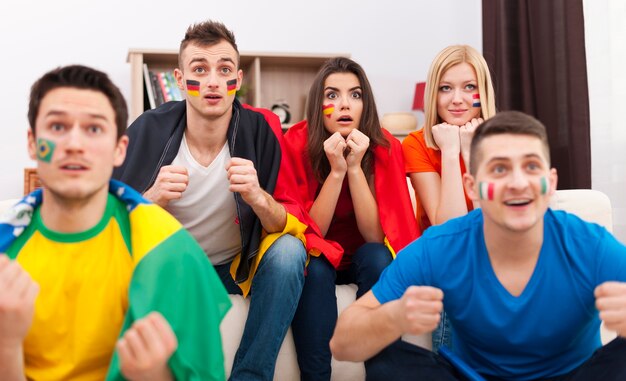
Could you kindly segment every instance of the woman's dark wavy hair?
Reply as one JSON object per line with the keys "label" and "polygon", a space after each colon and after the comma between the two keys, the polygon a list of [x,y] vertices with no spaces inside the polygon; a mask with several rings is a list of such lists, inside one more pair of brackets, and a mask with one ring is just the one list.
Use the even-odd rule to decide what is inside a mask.
{"label": "woman's dark wavy hair", "polygon": [[373,151],[376,146],[390,147],[389,143],[383,134],[379,120],[376,106],[371,86],[361,66],[353,60],[343,57],[335,57],[326,61],[317,74],[309,91],[306,113],[308,124],[308,151],[314,173],[319,182],[323,183],[330,172],[330,165],[323,148],[324,141],[331,135],[324,126],[323,103],[325,82],[328,76],[335,73],[352,73],[358,78],[362,92],[363,109],[358,129],[370,138],[370,145],[361,162],[361,166],[368,180],[373,173]]}

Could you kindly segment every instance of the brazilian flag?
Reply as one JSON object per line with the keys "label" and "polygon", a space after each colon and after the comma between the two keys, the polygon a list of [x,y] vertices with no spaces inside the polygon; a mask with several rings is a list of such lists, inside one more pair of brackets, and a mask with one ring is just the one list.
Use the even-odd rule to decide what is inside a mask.
{"label": "brazilian flag", "polygon": [[38,160],[48,163],[51,161],[54,151],[55,145],[52,141],[40,138],[37,141],[37,156]]}

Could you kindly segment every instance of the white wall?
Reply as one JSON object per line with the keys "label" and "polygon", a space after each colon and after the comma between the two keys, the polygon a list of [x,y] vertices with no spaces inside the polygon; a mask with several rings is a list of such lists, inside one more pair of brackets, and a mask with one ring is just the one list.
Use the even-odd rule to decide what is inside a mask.
{"label": "white wall", "polygon": [[618,239],[626,243],[626,127],[624,121],[626,90],[626,69],[624,65],[626,60],[626,4],[623,0],[584,0],[587,64],[590,105],[592,169],[592,187],[606,193],[611,200],[613,208],[614,232]]}
{"label": "white wall", "polygon": [[398,2],[371,0],[351,0],[339,2],[295,1],[284,0],[223,2],[214,1],[114,0],[91,2],[78,0],[28,1],[4,1],[0,3],[0,13],[3,17],[0,26],[0,71],[1,75],[0,110],[3,121],[0,128],[0,199],[21,196],[23,187],[23,168],[35,165],[26,154],[27,106],[30,85],[45,72],[59,65],[78,63],[95,67],[108,73],[128,98],[130,89],[130,69],[125,57],[129,48],[159,48],[176,49],[189,24],[210,18],[222,21],[235,33],[241,51],[348,53],[364,67],[374,88],[380,113],[410,110],[415,83],[424,80],[429,63],[437,52],[447,45],[455,43],[466,43],[482,50],[481,0],[418,0]]}

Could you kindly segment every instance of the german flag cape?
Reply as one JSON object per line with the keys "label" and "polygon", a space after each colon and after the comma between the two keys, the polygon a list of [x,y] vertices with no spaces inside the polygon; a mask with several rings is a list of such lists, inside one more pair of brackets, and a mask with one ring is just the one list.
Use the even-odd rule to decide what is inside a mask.
{"label": "german flag cape", "polygon": [[[383,129],[384,134],[390,144],[390,148],[380,147],[374,147],[374,171],[376,198],[380,220],[385,236],[385,242],[393,255],[419,236],[407,185],[401,146],[397,139]],[[306,211],[310,211],[320,186],[314,175],[308,154],[308,127],[306,121],[302,121],[289,128],[285,136],[286,149],[295,168],[294,172],[297,182],[297,188]],[[307,253],[317,256],[322,252],[335,268],[339,266],[343,253],[343,248],[336,242],[324,239],[318,227],[311,221],[305,233]]]}
{"label": "german flag cape", "polygon": [[[176,380],[225,380],[224,365],[219,324],[230,307],[230,300],[218,276],[200,247],[187,231],[183,229],[179,222],[158,206],[142,198],[139,193],[119,181],[111,180],[108,191],[126,205],[129,215],[132,260],[134,268],[128,291],[129,306],[126,313],[120,336],[137,320],[154,311],[159,311],[167,320],[178,338],[178,347],[168,363]],[[42,202],[42,192],[40,189],[28,195],[0,217],[0,252],[5,252],[30,223],[33,212]],[[122,380],[117,352],[115,352],[108,371],[107,380]]]}

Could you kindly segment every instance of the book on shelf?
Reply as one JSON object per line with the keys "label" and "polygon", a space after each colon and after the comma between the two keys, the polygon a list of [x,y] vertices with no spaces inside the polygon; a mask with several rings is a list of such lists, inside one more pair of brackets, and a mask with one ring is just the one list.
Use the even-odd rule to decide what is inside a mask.
{"label": "book on shelf", "polygon": [[164,102],[167,102],[172,100],[171,95],[168,89],[167,85],[167,81],[165,77],[165,72],[159,72],[157,74],[159,85],[161,89],[162,95],[163,93]]}
{"label": "book on shelf", "polygon": [[174,76],[173,71],[166,71],[165,74],[168,84],[168,89],[169,89],[172,96],[172,100],[176,101],[180,101],[184,99],[183,98],[179,88],[178,87],[177,82]]}
{"label": "book on shelf", "polygon": [[144,87],[146,91],[148,102],[150,109],[154,109],[156,107],[154,90],[153,88],[149,70],[148,69],[148,65],[144,63],[143,65]]}
{"label": "book on shelf", "polygon": [[160,106],[161,104],[165,103],[165,101],[162,93],[157,74],[152,71],[149,71],[150,76],[151,80],[151,84],[155,95],[155,101],[156,107]]}

